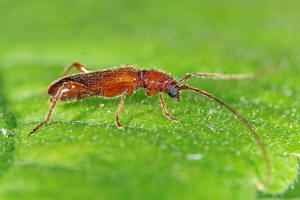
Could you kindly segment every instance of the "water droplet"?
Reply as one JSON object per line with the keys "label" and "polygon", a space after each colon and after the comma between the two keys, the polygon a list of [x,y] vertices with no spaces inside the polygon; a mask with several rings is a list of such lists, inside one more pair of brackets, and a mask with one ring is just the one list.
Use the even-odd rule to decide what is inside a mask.
{"label": "water droplet", "polygon": [[5,128],[1,128],[0,130],[1,130],[3,136],[7,138],[8,138],[8,132]]}
{"label": "water droplet", "polygon": [[188,154],[186,155],[186,159],[191,160],[201,160],[203,157],[203,155],[198,153],[199,154]]}
{"label": "water droplet", "polygon": [[181,164],[179,163],[175,163],[173,167],[175,170],[179,170],[181,168]]}

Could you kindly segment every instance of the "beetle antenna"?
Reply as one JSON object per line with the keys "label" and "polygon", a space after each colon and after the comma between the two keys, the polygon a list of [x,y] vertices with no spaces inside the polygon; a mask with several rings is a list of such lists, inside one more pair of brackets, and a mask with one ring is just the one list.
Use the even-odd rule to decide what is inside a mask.
{"label": "beetle antenna", "polygon": [[184,85],[179,87],[179,90],[188,90],[196,92],[209,98],[214,101],[215,101],[221,105],[226,108],[230,111],[243,122],[245,126],[249,129],[255,139],[261,150],[262,151],[265,164],[266,168],[266,173],[265,188],[268,189],[270,184],[271,178],[271,166],[269,158],[265,145],[255,130],[253,129],[248,120],[230,106],[211,94],[201,90],[187,86],[188,85]]}
{"label": "beetle antenna", "polygon": [[178,85],[180,85],[189,79],[193,77],[204,78],[218,79],[229,80],[235,80],[250,79],[255,78],[269,74],[273,73],[282,68],[284,63],[282,61],[274,67],[269,69],[264,70],[260,72],[247,74],[225,74],[207,73],[189,73],[184,76],[178,83]]}

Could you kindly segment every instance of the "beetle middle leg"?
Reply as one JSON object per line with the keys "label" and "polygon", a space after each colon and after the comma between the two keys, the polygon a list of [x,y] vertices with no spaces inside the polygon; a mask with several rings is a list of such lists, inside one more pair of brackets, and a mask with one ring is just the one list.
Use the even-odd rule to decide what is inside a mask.
{"label": "beetle middle leg", "polygon": [[82,72],[83,73],[88,73],[90,72],[86,66],[85,65],[78,62],[75,62],[67,68],[63,74],[63,76],[65,76],[69,74],[73,67],[76,67],[78,71]]}
{"label": "beetle middle leg", "polygon": [[181,120],[174,117],[169,114],[166,107],[162,94],[158,93],[160,99],[161,105],[163,109],[164,114],[170,119],[177,122],[181,122]]}
{"label": "beetle middle leg", "polygon": [[119,120],[119,116],[121,111],[124,104],[124,103],[126,96],[127,91],[124,91],[122,95],[120,103],[116,114],[116,122],[119,128],[124,128],[125,126],[120,123]]}

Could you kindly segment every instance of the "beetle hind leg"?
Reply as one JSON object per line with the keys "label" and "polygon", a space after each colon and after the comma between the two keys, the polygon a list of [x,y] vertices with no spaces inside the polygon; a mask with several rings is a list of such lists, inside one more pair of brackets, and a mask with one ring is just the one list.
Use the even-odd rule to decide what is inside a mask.
{"label": "beetle hind leg", "polygon": [[65,76],[69,74],[73,67],[77,67],[75,68],[80,72],[84,73],[88,73],[90,72],[87,67],[83,64],[78,62],[75,62],[67,68],[63,74],[63,76]]}
{"label": "beetle hind leg", "polygon": [[45,125],[49,123],[53,114],[53,112],[56,106],[59,101],[64,101],[68,100],[77,99],[83,98],[91,94],[90,93],[83,85],[77,83],[71,82],[66,82],[58,89],[54,96],[49,99],[50,103],[52,104],[45,120],[41,123],[29,133],[29,136],[32,136],[34,133]]}
{"label": "beetle hind leg", "polygon": [[49,123],[51,119],[53,112],[56,106],[56,105],[60,99],[62,95],[66,90],[65,89],[65,84],[63,84],[59,89],[55,95],[52,99],[51,104],[52,102],[52,104],[45,120],[46,121],[44,121],[37,126],[30,132],[28,136],[32,136],[34,133],[45,125]]}

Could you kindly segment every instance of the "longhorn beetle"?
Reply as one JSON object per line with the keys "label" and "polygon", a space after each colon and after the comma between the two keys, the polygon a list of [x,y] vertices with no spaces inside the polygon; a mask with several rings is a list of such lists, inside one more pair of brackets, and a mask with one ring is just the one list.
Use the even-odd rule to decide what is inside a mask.
{"label": "longhorn beetle", "polygon": [[[192,77],[220,79],[242,79],[253,78],[266,73],[267,72],[263,72],[255,74],[241,74],[231,75],[204,73],[187,73],[182,79],[177,82],[171,75],[157,70],[140,70],[132,66],[128,66],[102,71],[90,72],[85,65],[75,62],[65,70],[62,78],[51,84],[48,90],[48,94],[51,95],[50,100],[51,106],[45,120],[32,130],[29,134],[30,137],[39,129],[50,122],[51,117],[56,106],[59,101],[77,100],[92,96],[97,96],[112,97],[121,96],[121,100],[116,113],[116,123],[119,128],[125,128],[119,121],[119,116],[125,101],[126,95],[133,95],[137,89],[144,88],[148,96],[158,94],[164,114],[170,119],[176,122],[181,122],[180,120],[170,115],[167,110],[162,94],[163,93],[167,93],[170,97],[179,101],[181,100],[180,91],[185,90],[192,91],[205,96],[231,111],[235,116],[239,118],[250,131],[258,144],[263,154],[264,160],[266,167],[266,176],[265,187],[268,188],[269,186],[271,175],[271,168],[268,154],[263,142],[257,133],[252,127],[246,118],[245,118],[230,106],[211,94],[205,91],[182,84]],[[73,67],[84,74],[71,75],[69,77],[68,75]]]}

